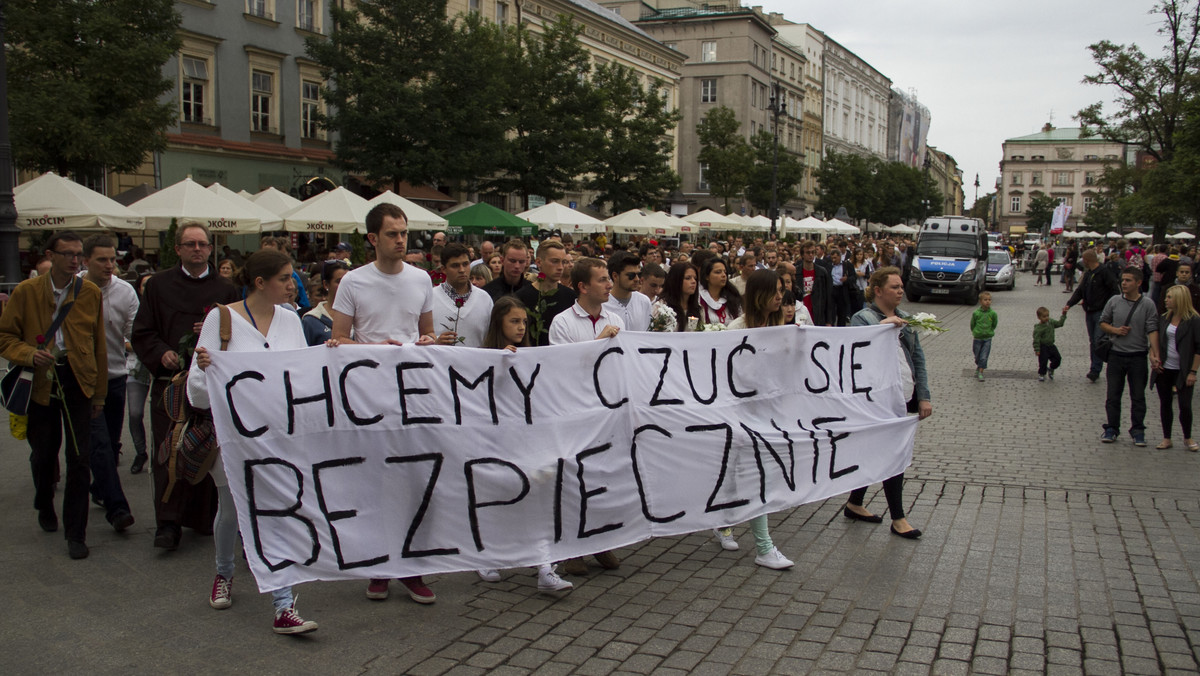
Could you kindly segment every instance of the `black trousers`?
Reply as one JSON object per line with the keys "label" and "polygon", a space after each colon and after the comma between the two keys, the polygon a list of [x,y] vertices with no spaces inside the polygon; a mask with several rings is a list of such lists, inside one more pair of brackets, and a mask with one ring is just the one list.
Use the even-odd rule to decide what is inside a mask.
{"label": "black trousers", "polygon": [[1173,406],[1177,400],[1179,408],[1179,419],[1184,439],[1192,439],[1192,400],[1195,386],[1182,388],[1174,392],[1179,374],[1179,370],[1168,370],[1164,369],[1155,376],[1155,387],[1158,393],[1160,405],[1160,418],[1164,438],[1170,439],[1172,435],[1173,417]]}
{"label": "black trousers", "polygon": [[[883,481],[882,484],[891,520],[906,518],[903,504],[903,492],[904,474],[900,473]],[[867,487],[862,487],[851,492],[848,500],[849,504],[862,507],[865,497]],[[908,413],[917,413],[919,403],[915,396],[907,404]]]}
{"label": "black trousers", "polygon": [[1061,354],[1055,345],[1041,345],[1038,356],[1038,376],[1044,376],[1047,372],[1047,367],[1050,370],[1057,370],[1061,364]]}
{"label": "black trousers", "polygon": [[[35,491],[34,508],[39,510],[54,509],[54,487],[58,465],[58,455],[63,444],[63,429],[68,430],[65,452],[66,470],[63,498],[62,519],[66,540],[85,542],[89,507],[91,401],[83,393],[69,365],[64,363],[54,367],[64,393],[64,399],[51,399],[47,407],[31,401],[29,406],[27,440],[31,448],[30,461]],[[57,389],[52,384],[52,393]]]}

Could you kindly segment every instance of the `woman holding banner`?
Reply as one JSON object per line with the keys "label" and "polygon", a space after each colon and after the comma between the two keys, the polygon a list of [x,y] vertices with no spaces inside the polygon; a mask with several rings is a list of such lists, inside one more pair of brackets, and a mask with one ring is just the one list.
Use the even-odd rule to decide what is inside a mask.
{"label": "woman holding banner", "polygon": [[[205,318],[188,378],[188,398],[193,407],[207,409],[210,404],[203,371],[212,363],[209,351],[221,351],[221,310],[227,310],[229,317],[229,340],[224,350],[258,352],[306,348],[307,344],[299,315],[279,308],[294,292],[291,259],[276,249],[265,249],[251,255],[233,282],[247,291],[243,302],[211,309]],[[217,610],[232,606],[231,587],[238,536],[237,514],[220,454],[210,471],[218,490],[218,509],[214,526],[214,543],[216,550],[216,573],[210,597],[210,605]],[[318,627],[316,622],[305,620],[296,613],[291,586],[272,592],[275,610],[274,631],[280,634],[297,634],[315,631]]]}
{"label": "woman holding banner", "polygon": [[[865,293],[866,306],[851,318],[850,326],[890,324],[900,327],[899,348],[903,356],[901,385],[908,397],[907,409],[909,413],[917,413],[922,420],[931,415],[932,411],[924,354],[916,331],[908,325],[908,315],[898,308],[904,297],[904,289],[899,268],[887,265],[872,272]],[[906,521],[903,505],[903,472],[884,481],[883,488],[892,520],[891,532],[903,538],[918,539],[922,533]],[[845,518],[873,523],[882,523],[882,517],[871,513],[863,505],[866,491],[864,487],[852,491],[843,511]]]}
{"label": "woman holding banner", "polygon": [[[774,271],[764,269],[752,272],[746,282],[744,313],[730,322],[727,328],[731,330],[776,326],[783,325],[783,313],[782,309],[783,289],[782,281]],[[778,570],[790,568],[795,564],[783,555],[773,543],[768,531],[768,517],[765,513],[749,521],[756,545],[756,565]],[[738,548],[728,529],[714,531],[723,548],[731,551]]]}

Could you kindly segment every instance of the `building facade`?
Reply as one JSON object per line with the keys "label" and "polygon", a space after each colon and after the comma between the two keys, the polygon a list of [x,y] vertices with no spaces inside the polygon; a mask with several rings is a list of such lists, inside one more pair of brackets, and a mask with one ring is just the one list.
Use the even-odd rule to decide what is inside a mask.
{"label": "building facade", "polygon": [[768,20],[778,32],[777,42],[790,45],[804,55],[803,74],[803,122],[801,150],[805,167],[804,178],[800,187],[800,196],[806,205],[815,205],[819,198],[816,172],[820,167],[824,152],[823,130],[824,126],[824,34],[809,24],[798,24],[785,20],[781,14],[771,13]]}
{"label": "building facade", "polygon": [[838,42],[826,35],[824,42],[824,147],[826,153],[833,151],[841,153],[877,157],[882,160],[889,160],[887,147],[889,111],[892,81]]}
{"label": "building facade", "polygon": [[[790,153],[800,155],[805,142],[803,113],[806,97],[804,85],[806,58],[796,46],[776,41],[776,32],[761,13],[753,9],[739,7],[726,10],[709,10],[688,8],[648,11],[636,24],[647,33],[684,57],[680,80],[679,171],[682,181],[681,194],[670,206],[673,213],[681,214],[708,208],[724,211],[724,198],[710,193],[699,158],[701,147],[696,129],[707,113],[721,105],[732,109],[740,125],[739,131],[748,140],[761,131],[777,132],[779,143]],[[806,207],[800,196],[780,206],[780,215],[803,216]],[[783,102],[776,131],[772,94],[777,84]],[[750,214],[756,210],[739,197],[730,201],[735,212]]]}
{"label": "building facade", "polygon": [[889,106],[888,137],[887,146],[888,160],[900,162],[910,167],[919,168],[924,166],[927,137],[931,116],[929,109],[918,101],[915,92],[906,93],[897,88],[892,88]]}
{"label": "building facade", "polygon": [[1002,145],[1003,158],[1000,163],[1001,175],[997,192],[1000,231],[1007,233],[1012,226],[1026,226],[1028,202],[1038,196],[1047,195],[1073,208],[1065,229],[1078,229],[1099,192],[1098,181],[1106,166],[1125,162],[1126,146],[1097,137],[1083,137],[1081,128],[1055,128],[1047,123],[1039,133],[1007,139]]}
{"label": "building facade", "polygon": [[929,160],[929,168],[927,175],[934,186],[942,194],[942,203],[938,205],[931,205],[928,215],[963,215],[965,197],[963,187],[963,179],[962,172],[954,158],[930,145],[927,149],[927,156]]}

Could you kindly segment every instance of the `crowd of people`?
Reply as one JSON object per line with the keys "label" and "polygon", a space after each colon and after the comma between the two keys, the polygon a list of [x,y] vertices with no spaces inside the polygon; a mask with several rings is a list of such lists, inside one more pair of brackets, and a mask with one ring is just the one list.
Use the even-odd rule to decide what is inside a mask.
{"label": "crowd of people", "polygon": [[[55,234],[45,246],[46,266],[16,287],[0,318],[0,357],[37,369],[27,429],[38,523],[48,533],[60,528],[53,494],[61,481],[63,526],[70,558],[85,558],[89,500],[102,507],[112,528],[123,532],[134,524],[134,510],[123,494],[118,471],[124,420],[128,418],[134,448],[128,471],[153,475],[154,547],[175,551],[185,528],[213,537],[215,570],[208,603],[217,610],[231,606],[239,528],[224,467],[218,458],[202,482],[175,481],[164,448],[172,424],[163,396],[183,396],[199,411],[209,407],[202,373],[216,350],[265,352],[322,344],[331,348],[354,343],[444,345],[513,350],[609,338],[624,330],[692,331],[717,323],[734,330],[793,324],[827,326],[896,324],[909,411],[924,418],[933,412],[921,341],[900,306],[912,252],[908,242],[872,237],[823,243],[727,239],[696,249],[688,241],[666,251],[652,240],[614,246],[599,236],[580,243],[552,232],[533,245],[522,238],[473,246],[434,235],[430,249],[410,250],[406,217],[400,207],[384,204],[372,209],[366,220],[368,260],[355,267],[350,245],[336,244],[318,264],[296,265],[285,238],[263,237],[261,250],[248,255],[227,248],[214,257],[212,235],[200,222],[182,222],[174,234],[179,264],[153,273],[143,265],[119,267],[119,242],[106,235]],[[306,633],[318,626],[299,615],[291,588],[274,591],[274,631],[283,634]],[[538,590],[562,593],[574,586],[561,575],[587,575],[589,561],[580,558],[537,566]],[[771,541],[766,515],[750,521],[757,565],[780,570],[794,565]],[[909,540],[921,535],[904,517],[902,473],[883,482],[893,533]],[[866,486],[850,494],[843,509],[847,519],[881,524],[883,517],[865,508]],[[437,597],[420,576],[398,580],[410,599],[427,605]],[[392,580],[371,579],[365,596],[376,601],[388,598]],[[728,550],[739,548],[731,524],[714,532],[717,543]],[[597,552],[590,558],[608,570],[621,565],[617,552]],[[651,326],[664,307],[673,310],[669,324]],[[170,389],[180,373],[188,373],[183,395]],[[499,570],[479,570],[482,580],[500,580]],[[59,463],[65,431],[65,482]],[[151,425],[149,438],[142,422],[148,405]]]}

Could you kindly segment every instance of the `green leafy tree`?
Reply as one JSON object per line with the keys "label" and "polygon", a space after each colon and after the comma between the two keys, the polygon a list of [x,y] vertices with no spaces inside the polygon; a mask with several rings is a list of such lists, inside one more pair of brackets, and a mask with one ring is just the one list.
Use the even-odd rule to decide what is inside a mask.
{"label": "green leafy tree", "polygon": [[516,31],[486,20],[477,12],[468,12],[454,24],[449,43],[423,91],[426,108],[430,113],[423,126],[432,158],[430,171],[440,182],[475,191],[479,177],[495,174],[505,159],[509,119],[505,109],[505,96],[508,84],[504,75],[515,65],[517,54]]}
{"label": "green leafy tree", "polygon": [[756,208],[768,214],[772,203],[772,179],[775,168],[776,153],[778,158],[778,169],[775,182],[777,189],[777,204],[782,206],[798,196],[798,185],[803,180],[805,168],[801,159],[796,155],[787,151],[783,145],[776,142],[772,133],[764,129],[758,132],[751,140],[754,156],[754,164],[749,177],[746,195],[749,202]]}
{"label": "green leafy tree", "polygon": [[330,7],[333,29],[329,37],[307,39],[307,54],[319,64],[331,85],[322,91],[331,111],[321,121],[326,128],[338,132],[337,163],[345,169],[364,173],[371,180],[391,183],[395,189],[402,180],[418,184],[438,179],[444,168],[434,132],[438,124],[427,93],[427,83],[445,62],[444,51],[452,42],[453,30],[446,16],[446,0],[412,2],[405,0],[379,0],[357,3],[347,9],[336,3]]}
{"label": "green leafy tree", "polygon": [[165,129],[176,120],[176,103],[159,99],[173,88],[173,81],[162,74],[162,67],[179,49],[178,27],[180,19],[171,0],[24,0],[7,3],[8,89],[14,158],[18,166],[39,171],[54,170],[61,175],[92,174],[103,168],[129,172],[142,165],[148,153],[166,148]]}
{"label": "green leafy tree", "polygon": [[505,173],[487,182],[486,187],[497,192],[515,192],[522,195],[527,207],[529,195],[538,195],[553,200],[578,187],[579,177],[589,170],[601,143],[600,124],[600,97],[590,81],[590,55],[577,39],[583,28],[562,15],[557,21],[544,27],[542,35],[531,35],[524,26],[518,28],[518,57],[515,66],[509,69],[505,107],[510,118],[507,148],[501,167]]}
{"label": "green leafy tree", "polygon": [[1026,209],[1027,231],[1032,232],[1043,232],[1048,228],[1052,221],[1054,209],[1059,205],[1058,199],[1045,195],[1036,195],[1030,199]]}
{"label": "green leafy tree", "polygon": [[818,183],[818,200],[816,210],[832,215],[844,206],[853,218],[869,217],[872,210],[874,199],[871,193],[874,186],[871,162],[859,155],[829,151],[822,160],[821,165],[815,173]]}
{"label": "green leafy tree", "polygon": [[992,209],[997,196],[994,191],[978,198],[973,205],[967,212],[968,216],[981,219],[988,224],[990,228],[994,226],[992,218]]}
{"label": "green leafy tree", "polygon": [[697,132],[701,148],[698,159],[702,163],[707,165],[705,179],[709,185],[711,194],[724,200],[724,211],[729,214],[731,198],[742,194],[747,186],[754,163],[754,151],[739,131],[740,125],[733,110],[724,106],[718,106],[708,112],[697,126]]}
{"label": "green leafy tree", "polygon": [[597,202],[611,204],[614,213],[651,205],[679,186],[680,178],[670,165],[674,140],[668,135],[680,118],[679,112],[668,108],[667,99],[660,93],[662,82],[654,80],[649,88],[641,86],[633,70],[618,64],[608,64],[598,69],[592,81],[601,98],[601,118],[602,144],[585,186],[598,192]]}

